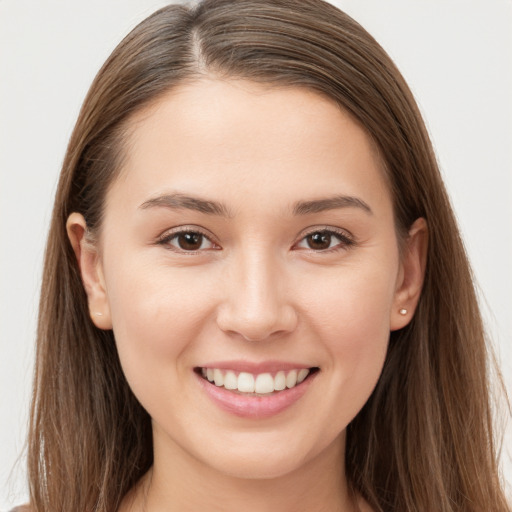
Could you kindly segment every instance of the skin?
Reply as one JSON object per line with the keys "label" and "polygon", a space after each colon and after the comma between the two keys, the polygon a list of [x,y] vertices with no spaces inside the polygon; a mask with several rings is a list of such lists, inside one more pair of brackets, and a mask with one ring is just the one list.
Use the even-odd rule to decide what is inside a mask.
{"label": "skin", "polygon": [[[331,101],[304,89],[266,87],[242,81],[224,81],[206,78],[171,91],[133,119],[124,168],[107,194],[104,224],[95,246],[85,240],[85,220],[78,214],[71,214],[67,227],[81,270],[93,321],[102,329],[113,328],[123,369],[132,390],[152,417],[155,466],[122,503],[121,510],[220,510],[227,511],[358,510],[358,505],[348,494],[343,464],[346,428],[369,397],[382,371],[390,332],[409,323],[419,298],[424,272],[427,230],[422,218],[413,223],[404,250],[400,253],[394,223],[392,201],[377,154],[363,129]],[[305,394],[287,410],[266,419],[241,418],[221,410],[202,390],[193,369],[220,360],[287,361],[321,368]],[[163,195],[177,193],[223,203],[230,216],[213,215],[182,208],[142,205]],[[293,214],[294,203],[346,195],[361,202],[317,212]],[[166,236],[185,226],[206,235],[197,251],[180,250],[179,238]],[[343,234],[328,236],[325,250],[306,236],[327,229]],[[359,509],[369,510],[360,499]]]}

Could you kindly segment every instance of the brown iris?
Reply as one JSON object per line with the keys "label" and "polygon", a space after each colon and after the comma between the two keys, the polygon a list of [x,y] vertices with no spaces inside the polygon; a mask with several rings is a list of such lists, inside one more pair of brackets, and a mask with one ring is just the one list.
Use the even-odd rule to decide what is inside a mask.
{"label": "brown iris", "polygon": [[308,245],[311,249],[322,250],[328,249],[331,243],[332,234],[325,232],[316,232],[307,236],[307,241]]}
{"label": "brown iris", "polygon": [[192,251],[200,249],[203,240],[203,236],[201,233],[191,232],[181,233],[178,237],[178,244],[181,249],[186,250]]}

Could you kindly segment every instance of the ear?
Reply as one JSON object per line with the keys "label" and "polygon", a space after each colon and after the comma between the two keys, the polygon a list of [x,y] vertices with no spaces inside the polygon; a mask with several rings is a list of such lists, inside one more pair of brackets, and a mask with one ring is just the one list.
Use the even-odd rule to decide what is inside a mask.
{"label": "ear", "polygon": [[422,288],[424,279],[426,265],[428,242],[428,229],[427,224],[424,218],[418,218],[411,227],[408,234],[403,251],[396,287],[393,306],[391,313],[390,324],[391,331],[400,329],[407,325],[411,320],[418,303]]}
{"label": "ear", "polygon": [[72,213],[69,217],[66,224],[67,233],[76,257],[84,286],[88,299],[89,310],[92,321],[99,329],[111,329],[112,327],[110,310],[101,261],[96,245],[86,239],[87,227],[84,217],[78,213]]}

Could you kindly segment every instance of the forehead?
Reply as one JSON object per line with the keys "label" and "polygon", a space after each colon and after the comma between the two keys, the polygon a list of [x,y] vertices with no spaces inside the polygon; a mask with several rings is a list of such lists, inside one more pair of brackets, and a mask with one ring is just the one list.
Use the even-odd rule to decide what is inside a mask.
{"label": "forehead", "polygon": [[299,196],[324,196],[328,193],[361,194],[389,197],[381,164],[370,138],[357,122],[330,99],[304,88],[266,86],[242,80],[203,79],[173,89],[135,116],[130,123],[121,183],[130,184],[125,192],[140,199],[172,189],[179,192],[193,192],[205,196],[214,195],[218,198],[231,199],[235,208],[245,204],[242,198],[257,197],[267,205],[275,200],[281,204],[292,202]]}

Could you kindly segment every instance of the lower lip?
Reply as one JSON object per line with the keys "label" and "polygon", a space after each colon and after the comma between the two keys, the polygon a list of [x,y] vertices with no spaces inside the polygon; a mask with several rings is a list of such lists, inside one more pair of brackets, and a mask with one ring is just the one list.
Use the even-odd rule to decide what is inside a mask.
{"label": "lower lip", "polygon": [[316,372],[307,377],[303,382],[296,386],[267,396],[263,395],[244,395],[233,392],[222,387],[218,387],[196,374],[197,379],[205,392],[220,408],[227,412],[240,417],[257,419],[271,417],[283,411],[295,403],[304,395],[319,372]]}

